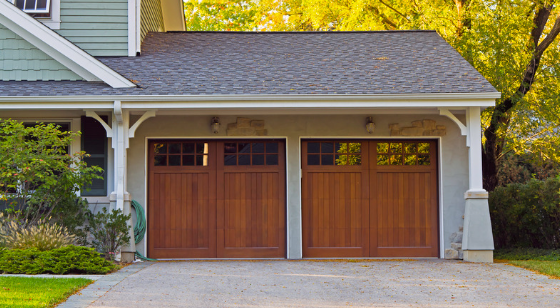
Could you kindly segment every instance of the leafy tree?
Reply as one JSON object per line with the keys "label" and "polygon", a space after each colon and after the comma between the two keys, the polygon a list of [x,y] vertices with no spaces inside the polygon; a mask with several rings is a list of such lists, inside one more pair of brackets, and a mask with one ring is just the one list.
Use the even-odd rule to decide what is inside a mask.
{"label": "leafy tree", "polygon": [[235,0],[227,1],[189,0],[184,2],[184,7],[186,19],[186,29],[189,31],[243,31],[252,30],[254,27],[256,12],[256,7],[251,1]]}
{"label": "leafy tree", "polygon": [[100,167],[88,167],[82,158],[87,154],[80,152],[70,155],[66,152],[72,140],[78,134],[73,132],[62,132],[57,125],[39,123],[34,126],[26,127],[23,123],[12,120],[2,120],[0,124],[0,203],[6,207],[5,211],[20,222],[23,228],[32,225],[36,225],[40,220],[51,216],[59,204],[75,197],[80,188],[91,183],[92,179],[99,178]]}

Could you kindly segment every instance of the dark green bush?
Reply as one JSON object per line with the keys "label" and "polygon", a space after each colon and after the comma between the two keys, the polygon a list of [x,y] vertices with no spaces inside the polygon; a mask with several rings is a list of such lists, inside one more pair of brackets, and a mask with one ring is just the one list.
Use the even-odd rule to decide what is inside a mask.
{"label": "dark green bush", "polygon": [[45,273],[60,274],[76,273],[89,274],[105,274],[115,269],[115,265],[101,257],[99,253],[92,248],[77,246],[69,246],[46,251],[40,251],[36,249],[27,249],[23,250],[15,249],[11,250],[9,249],[0,252],[0,272],[19,274],[41,274]]}
{"label": "dark green bush", "polygon": [[89,221],[88,230],[93,237],[92,244],[99,252],[102,252],[107,260],[114,260],[115,256],[118,251],[118,248],[128,243],[130,239],[128,222],[132,214],[124,215],[121,210],[114,209],[109,212],[106,208],[102,208],[102,210],[94,215],[92,217]]}
{"label": "dark green bush", "polygon": [[490,195],[489,203],[495,244],[496,248],[522,248],[560,249],[560,178],[550,178],[543,181],[533,179],[524,184],[515,183],[496,188]]}

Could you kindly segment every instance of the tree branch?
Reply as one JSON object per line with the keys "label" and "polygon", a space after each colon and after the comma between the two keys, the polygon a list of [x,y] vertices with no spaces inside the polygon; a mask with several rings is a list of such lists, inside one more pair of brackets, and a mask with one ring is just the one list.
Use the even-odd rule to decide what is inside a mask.
{"label": "tree branch", "polygon": [[408,17],[397,10],[393,7],[386,3],[382,0],[379,0],[380,4],[381,3],[390,9],[395,12],[403,18],[408,22],[409,21]]}

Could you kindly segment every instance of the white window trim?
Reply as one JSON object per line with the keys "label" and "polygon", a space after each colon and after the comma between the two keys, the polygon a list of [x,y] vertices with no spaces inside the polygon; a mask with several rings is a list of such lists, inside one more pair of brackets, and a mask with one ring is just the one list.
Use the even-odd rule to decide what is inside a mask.
{"label": "white window trim", "polygon": [[[60,15],[60,0],[49,0],[51,6],[50,17],[36,17],[36,19],[48,27],[54,30],[56,30],[60,29],[61,20]],[[13,4],[15,0],[6,0],[9,2]],[[29,13],[24,10],[23,11],[27,13]]]}

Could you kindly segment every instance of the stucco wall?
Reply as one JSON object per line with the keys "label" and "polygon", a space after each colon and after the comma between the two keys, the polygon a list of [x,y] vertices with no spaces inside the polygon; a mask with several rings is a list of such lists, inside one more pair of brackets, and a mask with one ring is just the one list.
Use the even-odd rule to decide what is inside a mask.
{"label": "stucco wall", "polygon": [[[462,224],[465,204],[464,195],[468,188],[468,155],[465,137],[460,135],[460,130],[454,123],[445,117],[434,115],[373,115],[376,129],[372,136],[365,131],[365,115],[322,115],[242,116],[265,121],[265,127],[268,131],[268,137],[280,137],[287,138],[287,158],[288,162],[287,173],[288,254],[288,258],[301,258],[301,228],[300,161],[300,137],[342,137],[346,136],[368,138],[390,137],[389,123],[398,123],[402,126],[409,126],[412,121],[426,119],[436,120],[437,124],[447,126],[447,135],[441,138],[440,149],[442,166],[440,184],[443,201],[441,205],[443,217],[443,248],[450,248],[449,234],[457,231]],[[147,137],[226,137],[226,124],[236,122],[237,116],[220,116],[222,126],[219,135],[212,134],[209,125],[211,116],[157,116],[144,122],[137,131],[134,139],[130,139],[130,147],[128,151],[128,190],[134,200],[138,201],[144,206],[146,205],[145,194],[146,190],[145,181],[145,146]],[[139,250],[144,253],[144,243],[140,244]]]}

